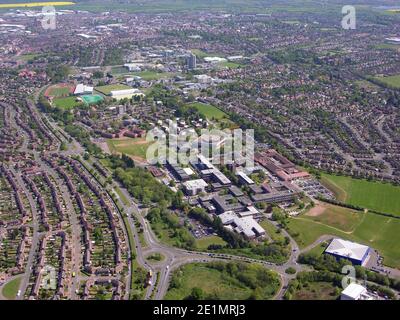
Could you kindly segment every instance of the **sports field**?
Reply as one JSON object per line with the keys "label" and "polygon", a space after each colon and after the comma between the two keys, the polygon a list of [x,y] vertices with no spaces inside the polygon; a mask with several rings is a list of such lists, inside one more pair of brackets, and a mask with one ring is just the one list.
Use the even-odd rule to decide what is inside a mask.
{"label": "sports field", "polygon": [[[365,244],[377,249],[384,258],[384,264],[393,267],[400,268],[400,252],[398,244],[400,243],[400,219],[392,218],[372,213],[365,213],[359,212],[360,217],[355,217],[350,209],[348,213],[350,217],[344,217],[346,210],[339,214],[334,214],[328,211],[320,215],[318,220],[314,217],[304,214],[298,217],[289,219],[289,231],[301,248],[304,248],[310,245],[323,235],[331,235]],[[349,225],[345,225],[344,221],[348,221]]]}
{"label": "sports field", "polygon": [[201,113],[209,119],[216,119],[218,120],[223,118],[227,116],[227,114],[216,107],[211,105],[197,102],[187,105],[189,106],[193,106],[194,107]]}
{"label": "sports field", "polygon": [[53,104],[58,108],[66,110],[69,110],[81,104],[81,102],[77,101],[77,98],[75,97],[68,97],[64,98],[57,98],[53,100]]}
{"label": "sports field", "polygon": [[96,87],[95,90],[105,95],[108,95],[112,92],[110,91],[121,90],[132,89],[131,87],[123,84],[111,84],[113,85],[108,85]]}
{"label": "sports field", "polygon": [[54,85],[47,88],[44,95],[47,97],[59,98],[60,97],[66,97],[70,95],[74,90],[74,86],[66,84],[57,84],[59,85]]}
{"label": "sports field", "polygon": [[21,281],[21,277],[18,277],[14,279],[5,284],[2,289],[2,295],[6,298],[10,300],[11,300],[15,299],[18,292]]}
{"label": "sports field", "polygon": [[89,105],[100,103],[104,99],[99,95],[83,95],[81,97],[84,102]]}
{"label": "sports field", "polygon": [[118,139],[107,139],[107,144],[110,152],[115,153],[122,153],[132,157],[133,158],[142,161],[146,159],[146,154],[148,147],[154,142],[148,142],[143,138],[120,138]]}
{"label": "sports field", "polygon": [[367,180],[354,179],[350,177],[323,174],[321,181],[323,184],[334,192],[339,201],[386,213],[396,214],[400,216],[400,187],[384,183],[367,181]]}
{"label": "sports field", "polygon": [[174,75],[173,73],[163,72],[152,71],[148,70],[149,71],[133,72],[132,75],[141,77],[142,79],[147,81],[163,79],[171,77]]}

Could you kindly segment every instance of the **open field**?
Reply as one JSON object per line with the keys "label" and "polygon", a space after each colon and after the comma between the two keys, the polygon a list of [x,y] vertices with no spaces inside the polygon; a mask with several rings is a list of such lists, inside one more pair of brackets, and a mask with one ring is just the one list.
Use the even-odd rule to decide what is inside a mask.
{"label": "open field", "polygon": [[[398,244],[400,240],[400,219],[391,218],[371,213],[360,213],[362,218],[352,231],[344,231],[350,229],[347,226],[341,229],[340,226],[343,222],[343,213],[339,215],[335,222],[334,215],[329,216],[329,218],[324,218],[324,222],[314,221],[313,218],[303,214],[299,217],[289,219],[289,231],[301,248],[304,248],[311,244],[323,235],[330,235],[337,236],[341,238],[365,244],[377,249],[384,258],[384,264],[393,267],[400,268],[400,250],[398,250]],[[352,224],[354,223],[353,218],[349,218]],[[348,213],[351,214],[351,209]]]}
{"label": "open field", "polygon": [[376,77],[373,78],[377,80],[379,80],[378,81],[388,85],[395,88],[400,88],[400,75],[394,75],[394,76]]}
{"label": "open field", "polygon": [[18,292],[21,281],[21,277],[18,277],[14,279],[5,284],[2,290],[2,295],[6,298],[10,300],[11,300],[15,299]]}
{"label": "open field", "polygon": [[131,73],[132,75],[141,77],[142,79],[147,81],[163,79],[171,77],[175,74],[166,72],[148,71],[142,71],[140,72],[135,72]]}
{"label": "open field", "polygon": [[117,139],[107,139],[107,144],[111,152],[123,153],[134,158],[138,158],[140,160],[145,160],[146,156],[147,148],[154,142],[148,142],[143,138],[121,138]]}
{"label": "open field", "polygon": [[[238,280],[241,278],[246,278],[253,282],[257,283],[259,292],[258,299],[269,299],[274,296],[279,285],[279,281],[277,275],[259,265],[242,265],[246,269],[239,271],[235,271],[240,273],[240,277],[234,276],[225,270],[214,268],[207,264],[196,263],[185,265],[175,272],[173,277],[172,284],[165,297],[166,300],[180,300],[189,296],[193,288],[200,288],[204,294],[205,298],[211,296],[221,299],[238,300],[247,299],[252,296],[253,290],[242,281]],[[222,267],[227,264],[221,263]],[[271,279],[266,279],[268,277]]]}
{"label": "open field", "polygon": [[53,100],[53,104],[58,108],[65,110],[69,110],[81,104],[81,102],[77,101],[76,97],[66,97],[64,98],[57,98]]}
{"label": "open field", "polygon": [[209,119],[221,119],[227,116],[226,113],[225,113],[216,107],[211,105],[197,102],[196,102],[188,105],[188,106],[192,106],[194,107],[201,113]]}
{"label": "open field", "polygon": [[342,230],[346,232],[350,232],[354,230],[357,225],[362,221],[363,216],[363,212],[352,210],[342,207],[329,204],[321,203],[307,212],[306,216],[315,221],[325,224],[329,225]]}
{"label": "open field", "polygon": [[66,110],[69,110],[81,104],[82,103],[78,101],[77,102],[76,97],[68,97],[64,98],[57,98],[53,100],[53,104],[58,108]]}
{"label": "open field", "polygon": [[226,243],[221,237],[217,236],[207,236],[209,237],[205,237],[196,240],[196,246],[198,249],[205,250],[207,249],[209,245],[214,244],[223,246],[227,244]]}
{"label": "open field", "polygon": [[293,296],[293,300],[335,300],[338,298],[338,294],[336,292],[335,287],[331,283],[325,282],[309,282],[306,287],[302,287],[301,289],[297,290]]}
{"label": "open field", "polygon": [[95,90],[105,95],[108,95],[112,92],[110,91],[121,90],[132,89],[131,87],[123,84],[111,84],[113,85],[108,85],[96,87]]}
{"label": "open field", "polygon": [[360,206],[369,209],[375,210],[381,212],[394,214],[400,216],[400,187],[399,187],[384,183],[367,181],[367,180],[354,179],[350,177],[323,174],[321,181],[325,186],[332,190],[339,201],[354,205]]}

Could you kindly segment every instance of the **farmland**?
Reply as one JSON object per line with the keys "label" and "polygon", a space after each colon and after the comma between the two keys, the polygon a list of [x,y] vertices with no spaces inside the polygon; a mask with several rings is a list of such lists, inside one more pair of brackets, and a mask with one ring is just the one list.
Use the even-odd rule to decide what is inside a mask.
{"label": "farmland", "polygon": [[395,214],[400,216],[400,187],[378,182],[373,182],[365,180],[355,179],[349,177],[324,174],[323,173],[321,182],[333,191],[338,199],[338,200],[349,204],[363,207],[381,212]]}

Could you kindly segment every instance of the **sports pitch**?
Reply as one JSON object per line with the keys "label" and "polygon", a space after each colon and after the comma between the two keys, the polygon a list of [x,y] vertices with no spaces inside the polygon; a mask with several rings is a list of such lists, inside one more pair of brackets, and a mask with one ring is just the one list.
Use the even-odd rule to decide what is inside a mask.
{"label": "sports pitch", "polygon": [[132,89],[131,87],[126,85],[120,84],[111,84],[113,85],[108,85],[96,87],[95,90],[105,95],[110,95],[111,93],[111,91],[120,90]]}
{"label": "sports pitch", "polygon": [[187,105],[190,106],[194,107],[202,114],[209,119],[216,119],[218,120],[223,118],[227,116],[227,114],[216,107],[209,104],[199,103],[200,102],[195,102]]}
{"label": "sports pitch", "polygon": [[85,103],[89,105],[95,104],[99,103],[103,101],[103,98],[99,95],[83,95],[81,97],[84,103]]}
{"label": "sports pitch", "polygon": [[369,209],[375,210],[381,212],[388,213],[400,216],[400,187],[391,185],[387,183],[375,182],[348,177],[323,174],[321,182],[334,192],[339,201]]}

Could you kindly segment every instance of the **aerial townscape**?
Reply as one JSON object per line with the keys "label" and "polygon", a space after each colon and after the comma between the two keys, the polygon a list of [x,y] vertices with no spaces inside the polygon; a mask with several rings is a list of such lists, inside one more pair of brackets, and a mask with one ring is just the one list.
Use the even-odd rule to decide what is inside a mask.
{"label": "aerial townscape", "polygon": [[349,8],[347,1],[299,0],[76,0],[72,2],[36,3],[32,1],[4,0],[0,8],[0,300],[399,300],[400,288],[400,4],[390,0],[354,0]]}

